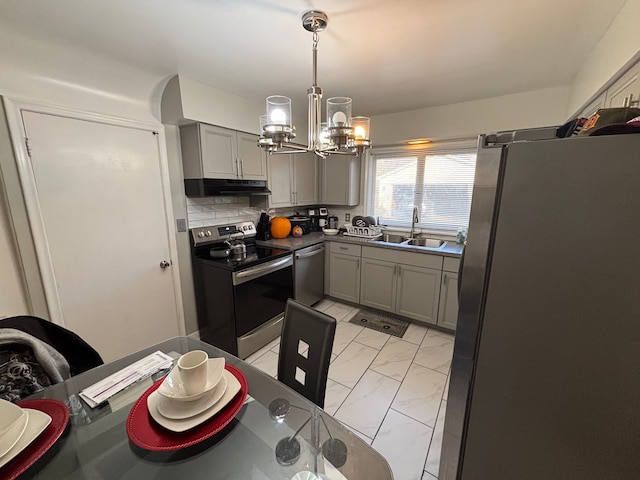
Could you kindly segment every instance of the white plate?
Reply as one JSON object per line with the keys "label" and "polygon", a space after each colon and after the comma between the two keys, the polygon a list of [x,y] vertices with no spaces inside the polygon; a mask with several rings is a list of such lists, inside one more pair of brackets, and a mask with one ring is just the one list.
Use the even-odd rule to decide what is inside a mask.
{"label": "white plate", "polygon": [[235,396],[241,390],[241,385],[234,375],[224,369],[224,375],[227,381],[227,387],[221,399],[209,409],[197,415],[181,420],[169,419],[160,414],[157,407],[158,402],[161,397],[157,390],[151,393],[147,398],[147,404],[149,412],[154,420],[163,427],[174,432],[180,433],[195,427],[208,420],[226,406]]}
{"label": "white plate", "polygon": [[338,229],[323,229],[323,233],[326,235],[331,235],[329,236],[337,235],[339,231]]}
{"label": "white plate", "polygon": [[0,434],[0,458],[4,456],[19,440],[23,434],[26,428],[28,420],[28,415],[26,411],[21,408],[16,406],[20,412],[20,416],[7,428]]}
{"label": "white plate", "polygon": [[212,390],[217,384],[221,378],[224,370],[225,362],[224,358],[211,358],[208,360],[207,375],[207,384],[204,390],[198,394],[187,395],[182,384],[177,366],[172,369],[158,389],[156,391],[163,396],[178,401],[194,401],[200,399]]}
{"label": "white plate", "polygon": [[223,373],[222,377],[215,387],[211,391],[201,398],[197,400],[189,402],[178,401],[162,396],[158,399],[157,408],[160,414],[169,419],[177,419],[175,420],[185,419],[197,415],[210,408],[219,400],[221,399],[225,392],[227,387],[227,376]]}
{"label": "white plate", "polygon": [[15,457],[38,437],[52,421],[51,417],[45,413],[38,410],[24,408],[26,409],[23,409],[27,414],[28,419],[25,431],[14,446],[4,456],[0,458],[0,467],[2,467]]}
{"label": "white plate", "polygon": [[23,409],[13,403],[6,400],[0,399],[0,437],[6,433],[13,425],[16,422],[20,420],[23,415]]}

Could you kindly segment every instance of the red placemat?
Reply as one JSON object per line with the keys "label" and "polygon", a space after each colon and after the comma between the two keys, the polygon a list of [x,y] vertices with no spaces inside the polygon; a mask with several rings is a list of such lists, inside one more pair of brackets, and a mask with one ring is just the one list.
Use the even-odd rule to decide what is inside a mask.
{"label": "red placemat", "polygon": [[66,428],[69,418],[69,411],[67,406],[63,403],[57,400],[49,399],[36,399],[34,400],[26,400],[16,403],[22,408],[27,408],[42,411],[51,417],[52,421],[41,434],[18,455],[0,469],[0,477],[4,480],[12,480],[16,478],[24,472],[31,466],[51,448]]}
{"label": "red placemat", "polygon": [[170,431],[159,425],[152,419],[147,406],[147,397],[158,388],[164,379],[158,381],[142,395],[132,408],[127,419],[127,434],[131,441],[141,448],[152,451],[172,451],[192,446],[218,433],[233,420],[244,404],[248,391],[248,384],[245,376],[240,370],[231,365],[225,365],[226,370],[235,376],[241,385],[241,389],[231,402],[210,419],[190,430],[180,433]]}

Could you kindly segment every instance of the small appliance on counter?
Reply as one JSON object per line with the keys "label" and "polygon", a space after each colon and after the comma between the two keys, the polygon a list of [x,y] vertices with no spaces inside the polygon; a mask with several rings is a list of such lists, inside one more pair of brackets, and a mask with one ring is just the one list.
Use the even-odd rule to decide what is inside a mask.
{"label": "small appliance on counter", "polygon": [[328,217],[328,228],[333,229],[338,229],[338,217],[336,216],[330,216],[332,217]]}
{"label": "small appliance on counter", "polygon": [[307,209],[307,213],[310,221],[310,232],[321,232],[324,228],[328,228],[328,211],[326,207],[315,207]]}
{"label": "small appliance on counter", "polygon": [[260,217],[259,221],[256,226],[256,240],[270,240],[272,237],[270,231],[270,224],[271,224],[269,216],[263,212]]}
{"label": "small appliance on counter", "polygon": [[291,227],[300,226],[302,230],[303,235],[310,233],[310,217],[298,215],[296,212],[296,215],[291,216],[287,217],[291,223]]}

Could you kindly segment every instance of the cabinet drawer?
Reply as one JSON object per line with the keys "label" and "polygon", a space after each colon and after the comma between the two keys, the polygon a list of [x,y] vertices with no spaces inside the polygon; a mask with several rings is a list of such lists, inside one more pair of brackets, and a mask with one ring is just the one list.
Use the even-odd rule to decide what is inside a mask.
{"label": "cabinet drawer", "polygon": [[366,246],[362,248],[362,257],[398,263],[400,264],[411,265],[441,270],[443,263],[443,257],[439,255],[435,255],[420,253],[401,251],[388,248],[382,248]]}
{"label": "cabinet drawer", "polygon": [[460,260],[459,258],[449,257],[444,257],[443,268],[444,271],[452,272],[457,273],[459,270]]}
{"label": "cabinet drawer", "polygon": [[330,251],[333,253],[338,253],[346,255],[360,256],[361,254],[362,247],[359,245],[350,244],[337,242],[330,242]]}

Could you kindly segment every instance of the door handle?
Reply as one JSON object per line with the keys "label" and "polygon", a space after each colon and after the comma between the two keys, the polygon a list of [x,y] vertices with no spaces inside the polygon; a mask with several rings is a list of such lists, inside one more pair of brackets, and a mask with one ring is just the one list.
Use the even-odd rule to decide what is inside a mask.
{"label": "door handle", "polygon": [[171,263],[168,261],[164,260],[160,262],[160,268],[165,269],[171,266]]}

